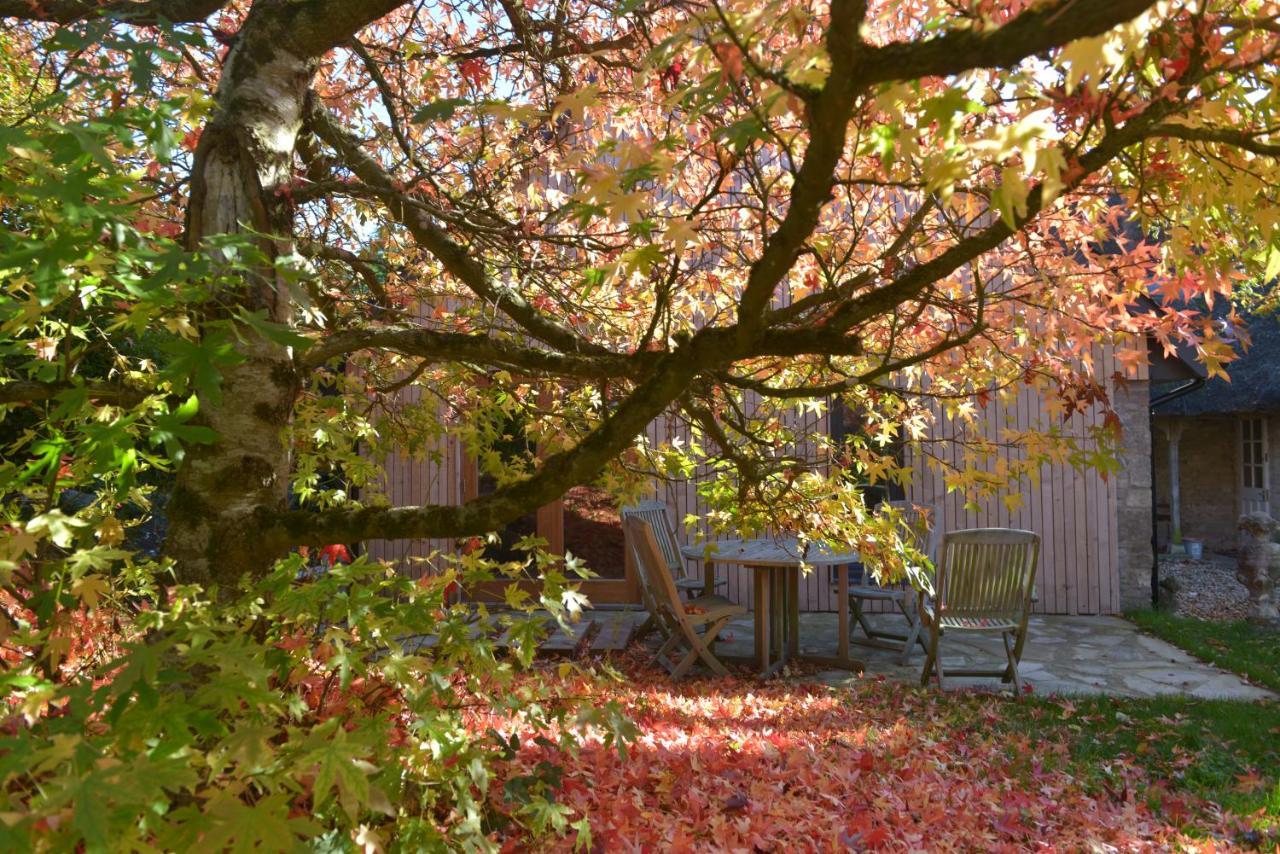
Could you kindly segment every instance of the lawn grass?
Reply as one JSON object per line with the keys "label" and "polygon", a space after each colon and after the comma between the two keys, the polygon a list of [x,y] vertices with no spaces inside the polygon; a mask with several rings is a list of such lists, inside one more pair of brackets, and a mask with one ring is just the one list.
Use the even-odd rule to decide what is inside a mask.
{"label": "lawn grass", "polygon": [[1240,816],[1262,812],[1256,824],[1264,828],[1280,829],[1280,703],[1198,699],[1170,696],[1148,699],[1089,697],[1030,699],[1007,704],[1004,726],[1031,739],[1067,734],[1074,773],[1100,791],[1115,788],[1110,769],[1116,759],[1126,760],[1146,771],[1158,787],[1144,795],[1164,803],[1164,811],[1180,809],[1184,794],[1213,802]]}
{"label": "lawn grass", "polygon": [[[1259,814],[1258,826],[1280,833],[1280,702],[1249,702],[1171,696],[1148,699],[1089,697],[1042,699],[1010,705],[1005,725],[1029,738],[1067,732],[1075,772],[1100,790],[1111,788],[1109,763],[1121,757],[1146,770],[1158,788],[1146,796],[1166,802],[1166,807],[1178,810],[1182,794],[1211,801],[1238,815]],[[1280,691],[1280,632],[1241,621],[1217,622],[1177,616],[1164,611],[1140,610],[1126,615],[1142,629],[1224,669],[1238,673],[1258,685]]]}
{"label": "lawn grass", "polygon": [[1144,630],[1222,668],[1238,673],[1256,684],[1280,691],[1280,630],[1261,627],[1244,621],[1212,621],[1177,616],[1164,611],[1138,610],[1125,615]]}

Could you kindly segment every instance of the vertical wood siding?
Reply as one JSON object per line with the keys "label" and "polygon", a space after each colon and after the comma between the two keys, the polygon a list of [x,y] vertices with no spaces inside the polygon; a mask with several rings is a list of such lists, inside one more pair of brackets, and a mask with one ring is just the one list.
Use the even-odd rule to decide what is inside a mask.
{"label": "vertical wood siding", "polygon": [[[1033,530],[1042,536],[1041,559],[1037,582],[1037,612],[1061,614],[1111,614],[1120,612],[1115,478],[1107,480],[1094,470],[1077,471],[1068,464],[1041,466],[1037,483],[1014,484],[1022,498],[1021,505],[1011,511],[997,496],[975,508],[966,507],[964,497],[946,492],[938,470],[917,464],[917,477],[908,490],[910,500],[938,505],[944,531],[970,527],[1012,527]],[[440,463],[433,462],[428,454],[416,459],[398,455],[386,467],[385,488],[391,505],[456,504],[462,501],[464,481],[474,469],[454,439],[444,439],[439,443]],[[1046,417],[1036,396],[1026,391],[1008,400],[992,400],[980,413],[979,424],[985,437],[997,440],[1005,430],[1029,430]],[[684,541],[695,542],[699,533],[706,534],[705,523],[686,530],[683,522],[687,515],[701,516],[706,511],[697,494],[697,480],[708,473],[701,468],[691,480],[656,483],[653,496],[668,503]],[[454,544],[447,540],[372,541],[366,545],[372,557],[393,563],[416,576],[427,569],[419,560],[434,551],[448,552]],[[824,574],[814,572],[800,580],[801,607],[809,611],[835,610],[835,594]],[[960,465],[964,454],[959,444],[946,441],[959,433],[960,426],[939,412],[935,430],[934,453],[954,465]],[[728,577],[727,595],[736,602],[752,606],[751,576],[745,567],[720,567],[718,571]],[[655,445],[688,436],[687,428],[676,419],[663,417],[650,424],[646,437]],[[1077,434],[1101,424],[1102,414],[1094,408],[1066,420],[1063,430]],[[1110,353],[1095,353],[1098,377],[1109,377],[1122,368]],[[818,435],[828,428],[826,415],[797,415],[801,427]],[[418,390],[408,388],[402,393],[407,401],[417,401]],[[1005,458],[1016,451],[1001,449]]]}

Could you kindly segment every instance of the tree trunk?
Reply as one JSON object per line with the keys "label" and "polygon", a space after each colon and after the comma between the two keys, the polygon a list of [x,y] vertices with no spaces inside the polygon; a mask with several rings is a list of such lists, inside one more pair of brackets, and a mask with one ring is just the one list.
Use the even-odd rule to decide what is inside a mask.
{"label": "tree trunk", "polygon": [[[187,237],[190,248],[200,248],[209,236],[254,233],[267,261],[247,274],[242,291],[226,294],[222,303],[233,302],[252,311],[266,311],[268,319],[282,324],[290,319],[289,287],[276,276],[273,260],[292,251],[292,214],[289,190],[306,94],[315,70],[315,60],[290,54],[270,20],[250,14],[227,58],[216,98],[216,112],[203,132],[195,156],[187,218]],[[223,370],[220,400],[201,398],[201,419],[220,436],[214,444],[188,447],[169,507],[169,532],[165,552],[175,560],[179,580],[190,583],[231,583],[245,573],[262,574],[278,555],[257,537],[256,514],[286,510],[290,464],[288,429],[301,382],[289,349],[242,328],[233,340],[241,362]],[[202,318],[206,323],[227,317],[224,312]]]}
{"label": "tree trunk", "polygon": [[1272,541],[1273,534],[1280,528],[1280,522],[1263,513],[1252,513],[1241,517],[1238,523],[1240,550],[1235,578],[1249,590],[1248,620],[1271,623],[1280,622],[1280,607],[1275,594],[1276,581],[1280,576],[1280,545]]}

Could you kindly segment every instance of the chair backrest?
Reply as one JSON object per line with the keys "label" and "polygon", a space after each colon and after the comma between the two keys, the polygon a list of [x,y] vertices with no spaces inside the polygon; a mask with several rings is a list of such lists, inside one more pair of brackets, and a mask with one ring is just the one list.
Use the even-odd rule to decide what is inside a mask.
{"label": "chair backrest", "polygon": [[932,560],[936,560],[936,552],[941,530],[936,506],[903,500],[884,501],[883,504],[895,510],[913,535],[915,547]]}
{"label": "chair backrest", "polygon": [[951,531],[943,535],[935,580],[934,600],[940,616],[1020,622],[1028,616],[1035,581],[1040,543],[1039,535],[1031,531],[996,528]]}
{"label": "chair backrest", "polygon": [[632,547],[641,577],[645,582],[654,609],[670,618],[678,619],[685,613],[673,578],[663,559],[652,525],[638,514],[623,518],[624,532]]}
{"label": "chair backrest", "polygon": [[686,573],[685,565],[680,553],[678,542],[668,514],[667,505],[660,501],[644,501],[621,509],[620,516],[624,521],[631,518],[638,518],[648,523],[652,531],[660,554],[668,569],[678,578],[683,578]]}
{"label": "chair backrest", "polygon": [[[936,506],[902,500],[884,501],[877,505],[877,512],[882,508],[891,508],[896,513],[908,530],[914,546],[932,561],[936,562],[938,542],[941,530]],[[875,578],[868,571],[864,571],[863,585],[876,586]]]}

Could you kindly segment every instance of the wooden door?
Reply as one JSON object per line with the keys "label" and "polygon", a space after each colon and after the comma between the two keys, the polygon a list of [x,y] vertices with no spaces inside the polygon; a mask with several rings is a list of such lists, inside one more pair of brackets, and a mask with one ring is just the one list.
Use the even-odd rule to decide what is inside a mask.
{"label": "wooden door", "polygon": [[1269,454],[1266,419],[1261,417],[1245,416],[1239,419],[1240,457],[1240,498],[1242,514],[1258,512],[1270,514]]}
{"label": "wooden door", "polygon": [[[596,577],[580,581],[573,573],[565,573],[594,604],[640,602],[637,570],[633,561],[627,559],[618,507],[606,490],[581,485],[572,489],[564,496],[509,524],[500,533],[500,543],[489,547],[490,556],[500,560],[521,560],[526,554],[512,548],[522,536],[535,535],[545,540],[551,553],[562,555],[569,554],[583,561]],[[494,487],[492,480],[480,476],[474,461],[469,461],[463,485],[464,500],[491,492]],[[471,597],[483,601],[501,601],[509,581],[479,584],[467,592]],[[521,585],[531,593],[538,593],[538,583],[530,581]]]}

